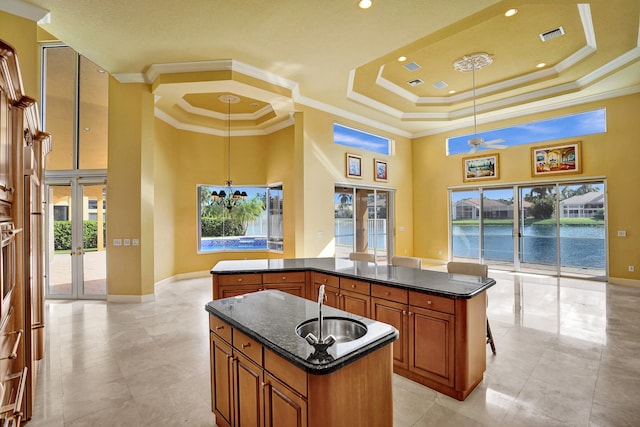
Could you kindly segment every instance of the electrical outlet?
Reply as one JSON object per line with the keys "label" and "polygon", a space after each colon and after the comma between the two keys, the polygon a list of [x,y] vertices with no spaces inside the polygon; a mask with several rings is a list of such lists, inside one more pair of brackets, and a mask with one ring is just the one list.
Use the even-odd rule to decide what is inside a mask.
{"label": "electrical outlet", "polygon": [[135,246],[139,246],[140,244],[140,243],[139,239],[132,239],[132,245]]}
{"label": "electrical outlet", "polygon": [[618,230],[617,232],[617,236],[620,237],[626,237],[626,230]]}
{"label": "electrical outlet", "polygon": [[634,272],[635,270],[633,265],[629,265],[628,267],[628,271],[630,272]]}

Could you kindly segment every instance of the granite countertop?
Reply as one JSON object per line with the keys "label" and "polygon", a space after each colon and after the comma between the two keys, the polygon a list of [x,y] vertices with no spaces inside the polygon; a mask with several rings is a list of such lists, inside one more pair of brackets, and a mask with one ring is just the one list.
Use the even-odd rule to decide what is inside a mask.
{"label": "granite countertop", "polygon": [[369,331],[361,338],[345,343],[336,343],[329,347],[326,353],[317,354],[308,342],[296,334],[296,326],[305,320],[318,318],[318,303],[275,290],[268,290],[212,301],[205,305],[206,311],[223,320],[307,372],[315,374],[329,374],[358,359],[398,339],[398,331],[390,325],[323,305],[323,318],[332,317],[342,317],[356,320],[366,325]]}
{"label": "granite countertop", "polygon": [[374,283],[434,294],[452,298],[470,298],[484,291],[495,284],[495,280],[490,278],[479,278],[479,277],[403,267],[398,267],[331,257],[327,258],[268,259],[220,261],[211,270],[211,274],[223,274],[256,273],[286,271],[313,271],[368,281]]}

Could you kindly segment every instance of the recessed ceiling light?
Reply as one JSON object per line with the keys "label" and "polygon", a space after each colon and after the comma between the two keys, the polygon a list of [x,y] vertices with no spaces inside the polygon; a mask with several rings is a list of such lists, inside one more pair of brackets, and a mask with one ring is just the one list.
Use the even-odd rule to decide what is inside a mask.
{"label": "recessed ceiling light", "polygon": [[258,107],[259,105],[258,103],[254,102],[255,103],[251,103],[250,106],[254,108]]}
{"label": "recessed ceiling light", "polygon": [[513,8],[508,10],[504,13],[504,16],[509,17],[511,17],[517,14],[519,9]]}
{"label": "recessed ceiling light", "polygon": [[92,129],[90,127],[86,127],[85,126],[84,131],[88,132]]}
{"label": "recessed ceiling light", "polygon": [[372,5],[372,1],[370,0],[360,0],[358,4],[358,6],[362,9],[367,9],[371,7]]}
{"label": "recessed ceiling light", "polygon": [[536,66],[536,68],[542,68],[546,66],[546,63],[542,62],[540,64],[539,62]]}
{"label": "recessed ceiling light", "polygon": [[456,91],[455,90],[451,90],[447,93],[452,94],[456,93]]}
{"label": "recessed ceiling light", "polygon": [[399,62],[403,62],[407,60],[407,57],[405,56],[401,56],[397,59]]}

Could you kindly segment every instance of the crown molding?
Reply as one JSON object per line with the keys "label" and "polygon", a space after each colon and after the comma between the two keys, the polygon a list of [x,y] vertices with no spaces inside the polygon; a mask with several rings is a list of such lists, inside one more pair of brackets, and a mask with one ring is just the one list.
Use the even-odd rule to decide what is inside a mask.
{"label": "crown molding", "polygon": [[50,22],[50,11],[46,9],[30,4],[20,0],[3,0],[0,4],[0,10],[4,11],[10,14],[18,16],[41,24],[45,24]]}

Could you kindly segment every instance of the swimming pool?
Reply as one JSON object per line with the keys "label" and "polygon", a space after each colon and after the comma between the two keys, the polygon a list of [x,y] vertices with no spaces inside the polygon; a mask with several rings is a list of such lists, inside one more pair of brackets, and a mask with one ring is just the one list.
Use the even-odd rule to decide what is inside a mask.
{"label": "swimming pool", "polygon": [[266,236],[231,236],[233,237],[207,238],[201,238],[200,250],[204,251],[227,250],[231,249],[244,250],[267,250],[267,240]]}

